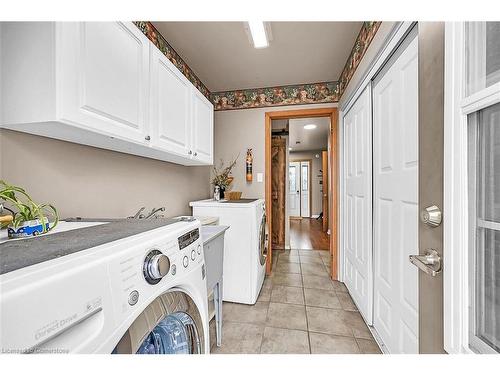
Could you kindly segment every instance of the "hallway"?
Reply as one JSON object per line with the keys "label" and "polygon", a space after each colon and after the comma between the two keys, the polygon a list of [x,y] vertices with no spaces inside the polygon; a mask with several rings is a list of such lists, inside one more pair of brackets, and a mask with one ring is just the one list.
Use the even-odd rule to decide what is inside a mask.
{"label": "hallway", "polygon": [[[329,279],[329,255],[328,251],[292,250],[275,252],[273,274],[266,278],[257,303],[253,306],[224,302],[223,307],[223,335],[221,348],[212,345],[212,353],[229,354],[243,353],[282,354],[337,354],[380,353],[379,349],[346,289],[343,283]],[[215,327],[212,320],[211,331]]]}
{"label": "hallway", "polygon": [[322,231],[322,222],[323,221],[311,218],[304,218],[300,219],[290,219],[290,247],[293,249],[300,249],[329,250],[329,238],[328,234]]}

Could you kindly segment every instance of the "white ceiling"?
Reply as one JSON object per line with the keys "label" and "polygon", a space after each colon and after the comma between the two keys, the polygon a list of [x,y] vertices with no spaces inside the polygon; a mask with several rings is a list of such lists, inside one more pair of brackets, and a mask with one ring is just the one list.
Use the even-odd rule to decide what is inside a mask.
{"label": "white ceiling", "polygon": [[[289,145],[292,149],[290,152],[320,150],[327,150],[328,138],[330,123],[330,119],[326,117],[322,118],[316,118],[294,119],[289,119]],[[303,127],[308,124],[314,124],[318,126],[314,129],[308,130]],[[300,140],[300,144],[295,143]]]}
{"label": "white ceiling", "polygon": [[245,30],[245,22],[152,22],[157,29],[179,54],[208,88],[212,92],[219,91],[327,81],[334,81],[338,79],[353,46],[363,22],[270,22],[272,39],[268,48],[256,49],[251,45]]}

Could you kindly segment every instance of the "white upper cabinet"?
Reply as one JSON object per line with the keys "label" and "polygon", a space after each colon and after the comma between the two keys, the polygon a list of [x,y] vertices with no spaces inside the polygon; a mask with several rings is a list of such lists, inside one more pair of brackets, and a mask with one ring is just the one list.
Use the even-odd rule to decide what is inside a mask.
{"label": "white upper cabinet", "polygon": [[153,147],[185,157],[190,157],[191,129],[191,88],[189,82],[179,71],[155,46],[151,46],[151,109],[150,116],[152,127],[152,143]]}
{"label": "white upper cabinet", "polygon": [[132,22],[77,22],[57,23],[41,22],[0,23],[0,74],[1,78],[0,127],[88,145],[186,165],[211,165],[213,158],[213,106],[169,60],[151,43]]}
{"label": "white upper cabinet", "polygon": [[199,91],[193,87],[192,91],[193,93],[193,108],[192,112],[193,116],[193,157],[201,162],[209,164],[213,164],[213,127],[214,129],[213,120],[214,118],[213,113],[213,104],[203,95]]}
{"label": "white upper cabinet", "polygon": [[147,105],[149,77],[148,57],[149,53],[149,40],[133,25],[126,25],[120,22],[84,22],[80,23],[60,23],[60,77],[61,89],[59,115],[63,119],[85,127],[91,128],[108,135],[141,143],[145,141],[147,126]]}

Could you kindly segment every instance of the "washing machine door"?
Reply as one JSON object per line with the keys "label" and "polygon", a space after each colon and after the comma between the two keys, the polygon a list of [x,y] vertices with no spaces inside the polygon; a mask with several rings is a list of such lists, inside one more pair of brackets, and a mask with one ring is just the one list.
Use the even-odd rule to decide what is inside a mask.
{"label": "washing machine door", "polygon": [[201,349],[198,331],[194,320],[187,314],[183,312],[178,312],[169,315],[160,322],[146,338],[141,345],[136,354],[197,354],[201,353]]}
{"label": "washing machine door", "polygon": [[263,265],[266,263],[267,253],[268,255],[268,250],[269,232],[265,212],[262,216],[262,218],[259,231],[259,256],[260,264]]}
{"label": "washing machine door", "polygon": [[144,310],[134,321],[117,344],[112,353],[119,354],[204,354],[204,334],[203,325],[200,313],[194,301],[185,293],[178,291],[172,291],[159,296],[150,304]]}

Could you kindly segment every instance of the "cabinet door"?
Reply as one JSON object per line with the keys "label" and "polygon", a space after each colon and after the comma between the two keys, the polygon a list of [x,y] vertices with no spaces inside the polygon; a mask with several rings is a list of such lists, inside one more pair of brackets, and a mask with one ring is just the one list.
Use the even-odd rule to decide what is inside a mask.
{"label": "cabinet door", "polygon": [[58,65],[57,69],[58,85],[58,117],[76,126],[91,129],[112,137],[143,143],[147,130],[147,104],[149,81],[149,41],[132,23],[112,22],[84,22],[80,23],[58,23],[57,51]]}
{"label": "cabinet door", "polygon": [[202,94],[195,87],[191,88],[193,92],[192,96],[193,104],[193,120],[192,124],[193,132],[193,137],[194,151],[193,157],[198,161],[204,164],[213,164],[213,119],[214,115],[213,108],[213,104]]}
{"label": "cabinet door", "polygon": [[190,114],[191,108],[191,90],[189,82],[181,73],[155,46],[151,45],[151,122],[152,144],[155,148],[189,158],[193,153],[191,145],[191,130],[190,126],[191,122]]}

